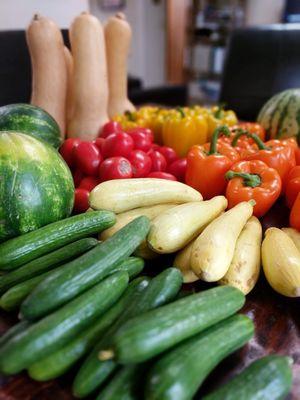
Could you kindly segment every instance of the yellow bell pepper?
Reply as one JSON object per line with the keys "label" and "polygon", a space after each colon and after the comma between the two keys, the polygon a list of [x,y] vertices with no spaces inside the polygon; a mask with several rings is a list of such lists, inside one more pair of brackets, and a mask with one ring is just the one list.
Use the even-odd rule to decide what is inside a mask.
{"label": "yellow bell pepper", "polygon": [[207,115],[208,133],[208,140],[210,140],[214,131],[215,131],[216,127],[220,126],[221,125],[226,125],[229,127],[234,126],[238,121],[236,114],[231,110],[227,110],[225,111],[222,107],[218,106],[215,106],[210,109]]}
{"label": "yellow bell pepper", "polygon": [[162,135],[164,145],[172,147],[180,157],[184,157],[192,145],[199,144],[204,144],[207,140],[207,123],[205,118],[199,114],[200,115],[189,115],[180,108],[174,112],[170,113],[163,124]]}

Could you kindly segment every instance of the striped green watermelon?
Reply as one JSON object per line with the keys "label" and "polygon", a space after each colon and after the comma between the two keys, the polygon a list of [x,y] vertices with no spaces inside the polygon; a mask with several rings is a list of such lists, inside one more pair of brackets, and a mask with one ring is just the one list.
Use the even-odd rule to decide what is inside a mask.
{"label": "striped green watermelon", "polygon": [[58,125],[52,116],[42,109],[32,105],[19,103],[21,104],[12,104],[0,107],[0,131],[8,131],[21,132],[32,136],[38,139],[46,141],[54,147],[59,148],[62,142],[62,139],[59,126]]}
{"label": "striped green watermelon", "polygon": [[13,132],[0,132],[0,242],[12,237],[20,235],[69,216],[73,208],[74,194],[74,188],[72,176],[68,167],[57,151],[49,145],[23,133]]}
{"label": "striped green watermelon", "polygon": [[257,122],[261,124],[264,127],[269,138],[285,138],[295,136],[299,138],[300,136],[300,89],[289,89],[277,94],[268,100],[262,108],[257,118]]}

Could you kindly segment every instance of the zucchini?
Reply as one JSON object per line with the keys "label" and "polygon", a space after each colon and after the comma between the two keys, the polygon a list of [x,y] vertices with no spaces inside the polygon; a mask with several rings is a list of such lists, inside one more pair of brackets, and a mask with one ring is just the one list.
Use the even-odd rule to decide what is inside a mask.
{"label": "zucchini", "polygon": [[278,355],[268,355],[254,362],[238,375],[226,384],[210,394],[204,397],[203,400],[281,400],[285,399],[291,389],[292,383],[292,373],[291,366],[292,360],[291,358]]}
{"label": "zucchini", "polygon": [[[116,360],[121,363],[138,363],[149,359],[159,354],[182,341],[198,333],[233,314],[242,307],[245,301],[245,297],[242,292],[235,288],[228,286],[224,287],[213,288],[181,299],[140,316],[135,317],[126,323],[117,333],[114,337],[111,356],[115,356]],[[106,357],[107,353],[99,357]]]}
{"label": "zucchini", "polygon": [[17,237],[0,244],[0,269],[5,270],[12,270],[33,260],[43,255],[62,247],[67,244],[75,241],[81,238],[98,233],[112,226],[115,222],[115,215],[109,211],[92,212],[85,213],[70,217],[50,224],[36,230]]}
{"label": "zucchini", "polygon": [[[149,374],[146,386],[145,394],[145,400],[187,400],[191,400],[206,377],[218,363],[230,354],[240,348],[249,341],[254,332],[254,327],[252,321],[247,317],[243,315],[235,315],[213,326],[209,329],[189,339],[165,354],[155,363]],[[234,398],[241,400],[238,396]]]}
{"label": "zucchini", "polygon": [[0,293],[2,293],[13,286],[28,279],[50,270],[61,264],[62,264],[84,253],[99,243],[95,238],[84,238],[79,240],[34,260],[22,266],[21,267],[6,274],[0,278]]}
{"label": "zucchini", "polygon": [[29,322],[24,320],[16,324],[6,331],[0,338],[0,348],[8,341],[14,336],[21,332],[29,326]]}
{"label": "zucchini", "polygon": [[114,270],[117,265],[131,254],[145,238],[149,230],[150,226],[149,220],[145,217],[141,216],[124,227],[106,241],[101,243],[83,255],[60,268],[52,272],[52,274],[39,284],[21,305],[21,315],[27,319],[31,320],[36,319],[56,309],[91,287],[100,281]]}
{"label": "zucchini", "polygon": [[0,307],[7,311],[12,311],[18,309],[23,301],[40,282],[45,279],[49,275],[51,271],[48,271],[18,284],[14,286],[9,289],[1,296],[0,301]]}
{"label": "zucchini", "polygon": [[110,380],[104,388],[97,397],[96,400],[138,400],[142,398],[141,387],[141,378],[145,371],[145,365],[132,365],[130,366],[122,367]]}
{"label": "zucchini", "polygon": [[125,272],[119,272],[112,275],[55,312],[32,325],[8,341],[0,350],[0,370],[6,374],[12,374],[17,373],[33,364],[36,361],[48,355],[54,351],[62,347],[83,330],[91,324],[111,306],[121,295],[124,291],[128,283],[128,274]]}
{"label": "zucchini", "polygon": [[131,303],[124,312],[98,344],[94,348],[82,365],[75,378],[73,385],[73,394],[77,397],[84,397],[95,391],[112,373],[117,367],[117,363],[113,360],[109,360],[100,362],[98,358],[99,351],[111,345],[112,337],[128,319],[154,308],[161,306],[174,298],[180,290],[182,283],[182,275],[176,268],[169,268],[153,278],[145,291],[137,296]]}
{"label": "zucchini", "polygon": [[46,381],[57,377],[63,374],[91,348],[95,342],[126,308],[137,291],[138,292],[143,292],[149,284],[149,278],[145,277],[140,277],[132,281],[118,302],[114,305],[100,318],[98,322],[90,326],[64,347],[59,349],[48,356],[31,365],[28,370],[28,373],[30,377],[38,381]]}

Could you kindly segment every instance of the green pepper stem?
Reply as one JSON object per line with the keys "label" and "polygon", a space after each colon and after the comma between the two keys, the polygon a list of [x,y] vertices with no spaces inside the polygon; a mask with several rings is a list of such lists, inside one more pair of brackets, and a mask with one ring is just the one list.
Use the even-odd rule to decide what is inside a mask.
{"label": "green pepper stem", "polygon": [[221,119],[222,117],[225,105],[225,103],[220,103],[217,107],[217,109],[214,114],[214,117],[218,119]]}
{"label": "green pepper stem", "polygon": [[254,142],[255,142],[259,149],[260,150],[269,150],[270,148],[266,146],[263,142],[257,135],[253,133],[249,133],[247,130],[239,129],[238,128],[238,132],[234,137],[231,143],[233,147],[234,146],[237,144],[238,139],[242,136],[247,136],[248,138],[252,138]]}
{"label": "green pepper stem", "polygon": [[179,112],[181,117],[184,118],[186,115],[182,107],[177,107],[177,111]]}
{"label": "green pepper stem", "polygon": [[220,126],[215,129],[213,134],[212,137],[210,145],[210,149],[208,153],[209,155],[216,154],[217,154],[217,141],[220,136],[222,134],[228,137],[230,136],[230,132],[227,126],[225,125],[221,125],[223,126]]}
{"label": "green pepper stem", "polygon": [[261,185],[261,178],[259,175],[250,173],[245,173],[232,171],[230,170],[225,174],[225,178],[228,180],[230,180],[238,177],[243,179],[243,183],[245,187],[246,186],[254,188]]}

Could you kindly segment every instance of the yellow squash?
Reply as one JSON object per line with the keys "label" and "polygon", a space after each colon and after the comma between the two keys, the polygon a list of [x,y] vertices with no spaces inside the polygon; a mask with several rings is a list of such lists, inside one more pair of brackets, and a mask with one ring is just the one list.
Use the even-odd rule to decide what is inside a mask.
{"label": "yellow squash", "polygon": [[195,274],[191,268],[191,258],[192,248],[195,240],[191,242],[185,247],[180,251],[177,254],[174,260],[173,265],[174,267],[178,268],[181,272],[183,276],[183,282],[186,283],[191,283],[199,280],[199,277]]}

